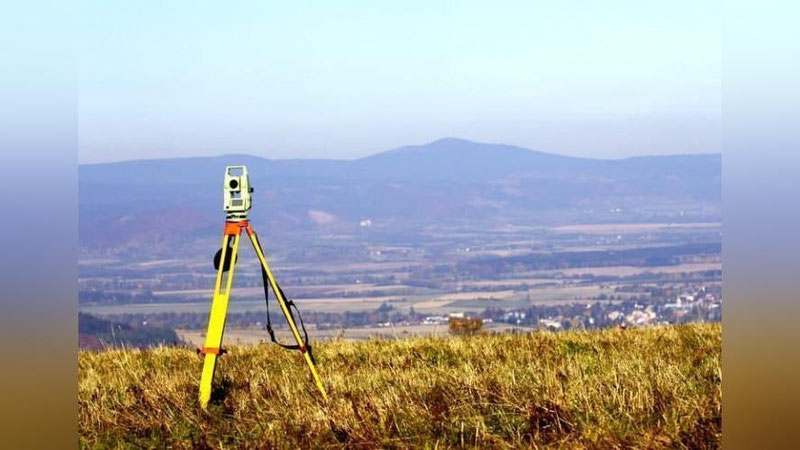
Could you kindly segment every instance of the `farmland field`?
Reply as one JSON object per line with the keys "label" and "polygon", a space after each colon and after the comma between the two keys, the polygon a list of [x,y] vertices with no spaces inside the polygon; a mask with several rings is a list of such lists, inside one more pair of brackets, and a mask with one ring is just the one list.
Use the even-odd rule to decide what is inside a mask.
{"label": "farmland field", "polygon": [[[448,306],[455,302],[463,300],[477,300],[489,298],[499,300],[498,306],[545,303],[555,304],[576,301],[588,301],[590,297],[598,295],[604,292],[609,293],[612,289],[595,286],[564,287],[554,287],[530,289],[523,291],[508,290],[487,292],[480,291],[451,293],[438,295],[426,294],[400,296],[396,295],[384,296],[354,297],[300,298],[295,300],[301,308],[317,311],[361,311],[372,310],[386,302],[390,302],[399,307],[413,307],[418,310],[432,313],[441,312],[449,312]],[[210,305],[210,292],[208,301],[105,305],[95,305],[80,307],[83,312],[100,315],[134,313],[183,312],[208,312]],[[234,289],[229,308],[230,312],[245,311],[264,311],[263,288],[258,288]],[[260,297],[260,300],[250,300],[254,297]]]}
{"label": "farmland field", "polygon": [[[284,292],[322,328],[364,328],[367,335],[384,321],[400,327],[420,325],[425,316],[445,316],[451,314],[481,315],[492,309],[492,319],[536,328],[539,318],[566,327],[593,327],[643,319],[631,314],[635,308],[659,308],[656,317],[648,312],[643,320],[649,323],[676,323],[718,316],[696,310],[686,319],[683,311],[673,314],[664,308],[682,293],[717,292],[721,283],[721,257],[718,243],[720,228],[718,223],[690,223],[588,224],[553,227],[532,227],[500,233],[429,228],[419,245],[400,245],[391,241],[363,241],[358,235],[343,239],[339,236],[325,237],[302,253],[267,255]],[[211,291],[216,273],[207,256],[174,258],[141,256],[137,259],[86,257],[81,263],[79,311],[139,326],[147,322],[184,330],[203,331],[211,300]],[[260,270],[252,250],[244,246],[237,268],[229,309],[240,329],[260,328],[265,310]],[[584,315],[585,308],[602,302],[603,311]],[[526,324],[504,314],[525,313],[530,317]],[[291,249],[285,242],[276,248]]]}

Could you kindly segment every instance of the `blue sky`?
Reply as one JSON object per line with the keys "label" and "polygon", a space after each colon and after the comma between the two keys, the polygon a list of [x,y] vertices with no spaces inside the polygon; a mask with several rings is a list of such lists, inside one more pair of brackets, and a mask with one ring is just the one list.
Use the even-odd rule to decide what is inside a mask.
{"label": "blue sky", "polygon": [[89,162],[244,152],[272,158],[354,158],[406,144],[418,144],[445,137],[514,144],[562,154],[612,158],[646,154],[719,152],[721,101],[720,3],[714,2],[579,2],[429,2],[337,2],[195,1],[82,1],[79,26],[79,160]]}

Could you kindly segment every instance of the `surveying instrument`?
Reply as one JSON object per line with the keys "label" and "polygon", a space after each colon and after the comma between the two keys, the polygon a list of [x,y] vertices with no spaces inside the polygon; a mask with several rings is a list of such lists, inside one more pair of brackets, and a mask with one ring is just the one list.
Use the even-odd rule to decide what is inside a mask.
{"label": "surveying instrument", "polygon": [[[221,249],[215,254],[214,263],[217,272],[207,332],[204,347],[198,351],[204,355],[204,362],[199,391],[199,401],[202,408],[206,408],[211,396],[212,383],[218,357],[225,353],[221,347],[240,239],[243,230],[247,233],[260,262],[267,306],[267,329],[272,341],[287,349],[298,350],[302,353],[315,383],[321,393],[323,398],[327,400],[327,394],[317,373],[315,363],[303,321],[293,301],[287,299],[274,277],[266,259],[256,234],[249,222],[248,215],[252,205],[252,191],[246,166],[228,166],[225,170],[223,189],[224,202],[223,207],[226,217]],[[293,334],[296,345],[283,344],[277,341],[271,325],[268,306],[268,289],[271,288]],[[297,313],[304,336],[301,337],[292,309]]]}

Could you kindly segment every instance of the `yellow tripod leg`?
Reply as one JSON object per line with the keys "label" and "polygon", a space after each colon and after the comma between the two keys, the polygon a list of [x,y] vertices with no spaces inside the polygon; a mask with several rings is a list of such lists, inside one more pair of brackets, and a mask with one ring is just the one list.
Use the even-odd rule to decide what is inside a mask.
{"label": "yellow tripod leg", "polygon": [[[227,229],[223,238],[221,258],[215,283],[212,305],[209,318],[209,323],[204,346],[202,351],[204,355],[204,361],[199,390],[199,400],[201,407],[205,409],[210,399],[213,378],[222,342],[227,310],[229,301],[240,237],[241,229],[237,228],[236,234],[229,234]],[[234,239],[230,257],[230,267],[227,273],[227,277],[223,291],[224,268],[230,239]]]}
{"label": "yellow tripod leg", "polygon": [[298,345],[303,349],[302,353],[304,356],[315,383],[322,395],[323,399],[327,400],[327,393],[316,370],[315,365],[309,353],[304,350],[304,343],[296,325],[291,315],[284,299],[267,262],[264,254],[254,231],[248,225],[247,229],[248,235],[264,270],[267,274],[270,284],[284,315],[288,323]]}

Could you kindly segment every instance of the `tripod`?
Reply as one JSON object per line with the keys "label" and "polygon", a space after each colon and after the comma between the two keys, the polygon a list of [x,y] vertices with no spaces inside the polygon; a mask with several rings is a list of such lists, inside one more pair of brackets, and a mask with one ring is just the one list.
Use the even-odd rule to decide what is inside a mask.
{"label": "tripod", "polygon": [[280,344],[275,338],[267,309],[267,329],[272,340],[287,349],[297,349],[302,353],[308,365],[311,374],[323,398],[327,400],[326,391],[317,373],[315,363],[302,320],[300,321],[306,339],[302,339],[290,307],[296,307],[291,300],[287,300],[271,272],[256,234],[246,219],[234,220],[229,216],[224,230],[221,253],[218,254],[219,259],[213,297],[205,343],[201,351],[204,356],[204,362],[199,391],[200,406],[205,409],[210,399],[213,378],[218,357],[224,352],[221,347],[226,317],[241,234],[245,230],[253,246],[261,265],[265,294],[268,295],[268,284],[272,289],[297,343],[293,345]]}

